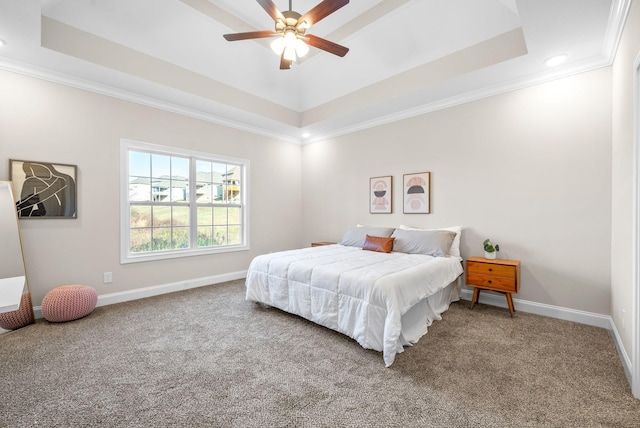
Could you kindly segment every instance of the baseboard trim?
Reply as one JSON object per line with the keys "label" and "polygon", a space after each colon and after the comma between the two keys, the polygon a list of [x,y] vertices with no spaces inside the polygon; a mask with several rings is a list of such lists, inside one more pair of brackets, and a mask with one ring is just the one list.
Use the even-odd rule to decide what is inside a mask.
{"label": "baseboard trim", "polygon": [[[611,324],[609,316],[583,311],[523,300],[514,298],[513,300],[515,310],[549,317],[559,319],[571,321],[603,328],[610,329]],[[493,306],[508,308],[505,295],[484,291],[480,294],[479,303],[486,304]],[[469,289],[463,289],[461,297],[465,300],[472,300],[473,290]]]}
{"label": "baseboard trim", "polygon": [[610,333],[612,337],[625,372],[625,374],[630,384],[632,384],[632,365],[631,360],[622,345],[622,341],[612,317],[611,317],[610,329]]}
{"label": "baseboard trim", "polygon": [[[617,351],[627,377],[631,382],[631,361],[624,348],[619,334],[611,316],[561,307],[518,299],[513,299],[515,310],[579,323],[607,329],[612,336]],[[500,307],[509,308],[504,295],[488,292],[484,292],[480,294],[479,303]],[[462,299],[470,301],[473,295],[473,290],[469,289],[463,289],[461,295]]]}
{"label": "baseboard trim", "polygon": [[[242,279],[246,278],[247,270],[232,272],[224,274],[205,277],[146,287],[118,292],[110,293],[98,296],[97,306],[105,306],[165,294],[210,285],[221,283],[234,280]],[[41,306],[36,306],[34,309],[35,318],[42,318]]]}

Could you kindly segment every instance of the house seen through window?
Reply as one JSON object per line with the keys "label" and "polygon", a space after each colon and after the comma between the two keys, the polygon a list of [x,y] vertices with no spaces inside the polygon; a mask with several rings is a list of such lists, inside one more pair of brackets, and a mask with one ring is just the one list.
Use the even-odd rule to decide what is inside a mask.
{"label": "house seen through window", "polygon": [[123,219],[123,239],[127,244],[123,251],[123,262],[247,249],[247,213],[245,196],[247,188],[248,161],[145,144],[123,141],[123,160],[126,165],[126,223]]}

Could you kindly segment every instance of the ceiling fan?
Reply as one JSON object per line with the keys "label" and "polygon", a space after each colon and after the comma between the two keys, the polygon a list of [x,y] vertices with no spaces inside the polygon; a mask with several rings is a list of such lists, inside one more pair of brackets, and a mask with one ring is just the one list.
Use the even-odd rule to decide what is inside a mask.
{"label": "ceiling fan", "polygon": [[307,29],[327,16],[349,3],[349,0],[324,0],[309,11],[302,15],[292,10],[292,0],[289,0],[289,10],[281,13],[272,0],[256,0],[275,21],[275,31],[257,31],[228,34],[223,36],[227,41],[232,41],[261,38],[278,37],[271,44],[272,49],[281,57],[280,64],[280,69],[289,69],[297,57],[303,57],[309,50],[309,45],[342,57],[346,55],[349,49],[325,39],[306,33]]}

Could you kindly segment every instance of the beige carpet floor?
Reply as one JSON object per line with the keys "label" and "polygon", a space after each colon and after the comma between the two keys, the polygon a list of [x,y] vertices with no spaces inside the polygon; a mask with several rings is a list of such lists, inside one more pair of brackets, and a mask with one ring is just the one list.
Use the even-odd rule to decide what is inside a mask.
{"label": "beige carpet floor", "polygon": [[0,335],[0,427],[460,427],[640,427],[640,400],[634,399],[608,330],[518,312],[512,320],[507,310],[479,304],[471,311],[468,302],[455,303],[416,345],[405,349],[390,368],[384,368],[381,353],[363,349],[352,339],[283,312],[244,301],[244,281],[235,281],[96,309],[90,316],[68,323],[51,324],[43,320],[19,330]]}

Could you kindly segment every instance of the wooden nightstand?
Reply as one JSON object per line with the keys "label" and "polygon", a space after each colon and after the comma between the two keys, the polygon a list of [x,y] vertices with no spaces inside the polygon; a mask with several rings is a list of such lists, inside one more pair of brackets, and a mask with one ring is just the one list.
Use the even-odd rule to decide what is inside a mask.
{"label": "wooden nightstand", "polygon": [[327,245],[331,245],[336,244],[335,242],[321,241],[317,242],[315,242],[311,243],[311,247],[323,246]]}
{"label": "wooden nightstand", "polygon": [[481,290],[489,290],[499,292],[505,294],[510,312],[512,318],[515,311],[511,294],[518,292],[520,284],[520,262],[515,260],[506,260],[498,259],[492,260],[479,257],[472,257],[467,259],[466,272],[466,281],[467,285],[474,287],[474,291],[471,303],[471,310],[478,301]]}

